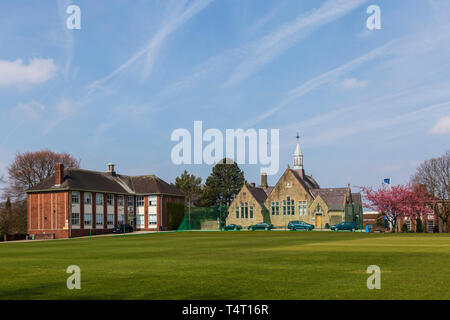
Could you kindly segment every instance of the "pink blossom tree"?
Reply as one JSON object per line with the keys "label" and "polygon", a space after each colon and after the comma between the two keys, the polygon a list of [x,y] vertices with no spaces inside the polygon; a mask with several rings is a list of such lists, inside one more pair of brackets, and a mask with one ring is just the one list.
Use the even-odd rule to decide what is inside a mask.
{"label": "pink blossom tree", "polygon": [[425,214],[431,212],[430,202],[432,202],[432,198],[421,186],[405,185],[397,185],[390,188],[384,186],[376,190],[369,187],[361,187],[365,201],[365,206],[377,211],[383,215],[390,224],[394,233],[396,230],[399,222],[406,217],[413,219],[421,218]]}

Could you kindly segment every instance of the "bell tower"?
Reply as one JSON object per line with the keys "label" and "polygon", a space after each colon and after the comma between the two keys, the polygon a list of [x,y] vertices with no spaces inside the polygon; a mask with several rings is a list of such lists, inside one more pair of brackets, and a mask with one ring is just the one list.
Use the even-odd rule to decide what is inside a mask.
{"label": "bell tower", "polygon": [[297,134],[296,139],[297,137],[297,142],[294,154],[294,164],[293,169],[296,169],[303,170],[303,154],[302,154],[299,141],[300,137],[298,133]]}

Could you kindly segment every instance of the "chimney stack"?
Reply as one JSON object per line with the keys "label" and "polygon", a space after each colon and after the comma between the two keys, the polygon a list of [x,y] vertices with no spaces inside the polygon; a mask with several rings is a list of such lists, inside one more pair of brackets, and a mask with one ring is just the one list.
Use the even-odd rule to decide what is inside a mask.
{"label": "chimney stack", "polygon": [[253,188],[255,188],[255,183],[253,182],[254,183],[250,183],[249,186]]}
{"label": "chimney stack", "polygon": [[59,186],[60,185],[63,183],[64,177],[64,164],[60,163],[56,163],[55,168],[55,185]]}
{"label": "chimney stack", "polygon": [[261,174],[261,186],[263,189],[267,189],[268,188],[267,179],[267,172],[266,174],[265,172]]}
{"label": "chimney stack", "polygon": [[112,175],[116,175],[116,173],[114,169],[115,165],[114,164],[110,162],[110,163],[107,164],[108,172],[108,173]]}

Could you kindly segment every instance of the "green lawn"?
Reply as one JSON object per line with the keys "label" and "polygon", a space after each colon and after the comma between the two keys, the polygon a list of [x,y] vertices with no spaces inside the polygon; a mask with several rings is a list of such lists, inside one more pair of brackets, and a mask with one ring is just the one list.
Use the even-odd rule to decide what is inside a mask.
{"label": "green lawn", "polygon": [[[446,234],[374,234],[339,232],[187,232],[118,236],[21,243],[0,243],[0,299],[450,299],[450,236]],[[81,290],[67,290],[66,285],[66,268],[70,265],[78,265],[81,269]],[[381,269],[381,290],[368,290],[366,286],[367,275],[366,270],[369,265],[378,265]]]}

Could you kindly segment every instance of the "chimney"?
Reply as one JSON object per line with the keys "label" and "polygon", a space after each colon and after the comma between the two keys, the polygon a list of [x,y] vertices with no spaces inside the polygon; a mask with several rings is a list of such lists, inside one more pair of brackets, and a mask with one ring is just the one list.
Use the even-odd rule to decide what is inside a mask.
{"label": "chimney", "polygon": [[63,183],[64,177],[64,164],[60,163],[56,163],[55,168],[55,185],[59,186],[60,185]]}
{"label": "chimney", "polygon": [[114,164],[110,162],[110,163],[107,164],[108,172],[110,174],[114,176],[115,174],[116,176],[116,173],[114,169],[115,165]]}
{"label": "chimney", "polygon": [[255,183],[253,182],[254,183],[250,183],[249,186],[253,188],[255,188]]}
{"label": "chimney", "polygon": [[261,186],[263,189],[267,189],[268,188],[267,179],[267,172],[266,174],[265,172],[261,174]]}

